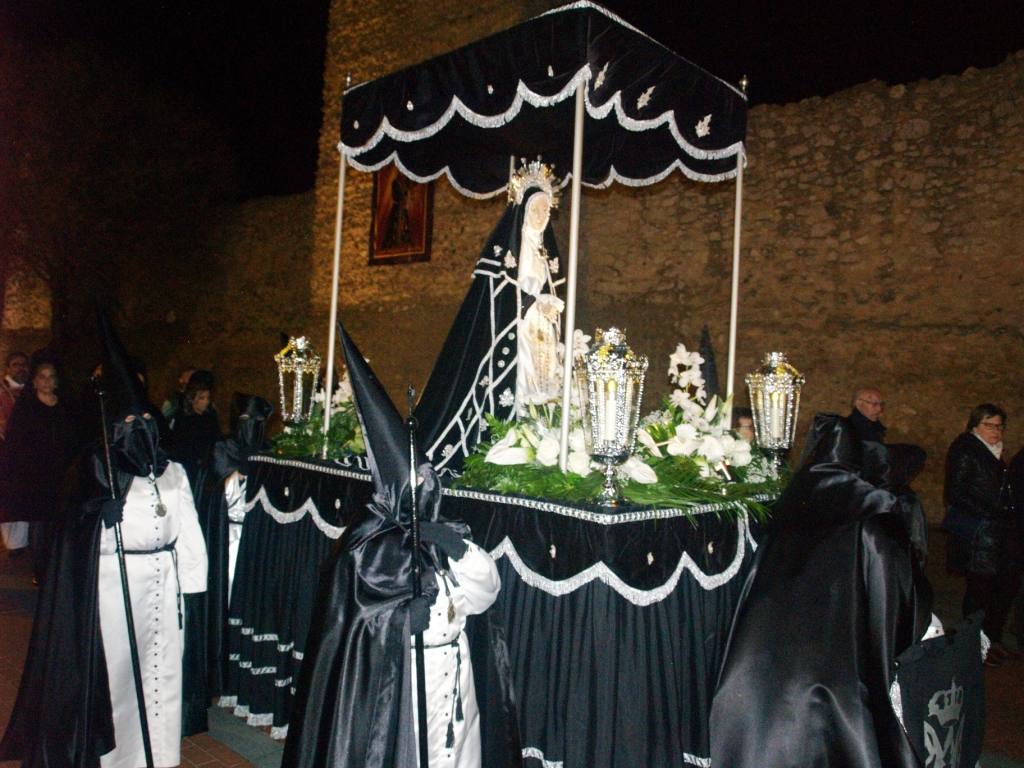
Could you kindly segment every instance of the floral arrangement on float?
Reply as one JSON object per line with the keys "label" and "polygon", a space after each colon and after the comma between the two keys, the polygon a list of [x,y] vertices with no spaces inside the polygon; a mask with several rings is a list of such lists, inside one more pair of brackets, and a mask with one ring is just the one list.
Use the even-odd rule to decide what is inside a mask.
{"label": "floral arrangement on float", "polygon": [[[638,420],[631,435],[626,436],[619,462],[600,460],[606,475],[614,464],[613,490],[596,459],[595,450],[609,452],[595,447],[594,424],[602,405],[585,392],[587,356],[598,366],[615,346],[600,338],[591,346],[591,338],[576,330],[573,346],[576,372],[570,411],[569,448],[566,472],[559,470],[559,438],[562,413],[558,401],[521,405],[516,422],[504,422],[489,417],[490,440],[479,445],[475,453],[466,458],[464,470],[454,485],[573,502],[609,502],[609,493],[618,495],[611,503],[684,507],[694,505],[727,503],[727,510],[762,516],[766,510],[760,501],[778,493],[779,481],[773,477],[767,457],[728,428],[729,403],[715,396],[708,398],[701,368],[703,358],[680,343],[669,358],[668,377],[674,388],[664,399],[661,408]],[[633,354],[621,339],[623,364]],[[601,392],[621,394],[621,386],[607,385]],[[638,407],[642,390],[642,379],[639,391],[632,394]],[[629,425],[619,418],[618,426],[628,432]],[[606,422],[597,432],[612,429]]]}

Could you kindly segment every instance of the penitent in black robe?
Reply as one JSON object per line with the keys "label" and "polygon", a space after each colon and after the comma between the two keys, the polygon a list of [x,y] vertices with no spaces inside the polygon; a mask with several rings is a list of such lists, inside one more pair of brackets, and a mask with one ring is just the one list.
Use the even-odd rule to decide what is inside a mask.
{"label": "penitent in black robe", "polygon": [[710,737],[712,764],[724,768],[840,768],[892,768],[920,766],[892,708],[889,696],[897,656],[921,638],[930,623],[932,593],[915,557],[908,532],[908,517],[919,513],[919,506],[880,487],[885,468],[885,446],[858,440],[847,420],[831,415],[817,416],[808,445],[811,459],[798,471],[779,503],[772,528],[761,547],[741,595],[712,708]]}
{"label": "penitent in black robe", "polygon": [[[412,724],[412,675],[408,605],[412,597],[412,569],[410,531],[375,502],[345,530],[338,547],[325,566],[299,680],[281,768],[388,768],[416,765],[416,746]],[[510,662],[503,634],[489,612],[470,620],[467,629],[481,720],[481,740],[485,766],[520,766],[522,761],[517,735],[515,707],[512,698]],[[431,602],[436,596],[436,580],[424,574],[424,594]]]}
{"label": "penitent in black robe", "polygon": [[97,768],[100,756],[115,748],[108,677],[100,628],[98,597],[99,545],[102,526],[98,503],[83,506],[81,516],[67,521],[57,538],[55,556],[50,559],[48,572],[38,600],[32,635],[14,710],[0,746],[0,760],[21,760],[23,768]]}

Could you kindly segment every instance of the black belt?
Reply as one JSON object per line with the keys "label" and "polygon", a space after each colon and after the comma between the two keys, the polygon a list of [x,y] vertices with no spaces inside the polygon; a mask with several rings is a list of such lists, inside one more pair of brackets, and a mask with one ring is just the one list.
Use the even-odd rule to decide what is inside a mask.
{"label": "black belt", "polygon": [[150,550],[124,550],[124,556],[151,555],[166,552],[170,553],[172,557],[174,567],[177,589],[177,608],[179,629],[183,629],[183,618],[182,595],[180,583],[180,576],[178,570],[178,562],[177,553],[175,548],[177,539],[175,539],[161,547]]}

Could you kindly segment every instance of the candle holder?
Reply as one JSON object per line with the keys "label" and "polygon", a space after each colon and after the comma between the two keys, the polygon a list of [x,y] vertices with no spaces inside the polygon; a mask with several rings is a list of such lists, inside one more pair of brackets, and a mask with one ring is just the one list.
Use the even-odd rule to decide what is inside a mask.
{"label": "candle holder", "polygon": [[615,478],[616,467],[627,459],[633,451],[648,361],[645,356],[636,356],[626,343],[624,332],[611,327],[607,331],[596,330],[594,344],[590,352],[578,358],[575,364],[575,376],[580,397],[588,451],[595,461],[603,465],[605,477],[600,500],[603,505],[614,506],[621,502]]}
{"label": "candle holder", "polygon": [[278,369],[281,410],[282,419],[287,422],[299,423],[309,418],[313,404],[313,394],[316,390],[321,362],[321,358],[311,347],[305,337],[290,338],[288,343],[274,358]]}
{"label": "candle holder", "polygon": [[771,352],[766,354],[762,365],[744,378],[749,389],[756,444],[769,453],[772,476],[778,478],[784,452],[791,448],[798,414],[801,390],[805,381],[804,376],[789,363],[784,352]]}

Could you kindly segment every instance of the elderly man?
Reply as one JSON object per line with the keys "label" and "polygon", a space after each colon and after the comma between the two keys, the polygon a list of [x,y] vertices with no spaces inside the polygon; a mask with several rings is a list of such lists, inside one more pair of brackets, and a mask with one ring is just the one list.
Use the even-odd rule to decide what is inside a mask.
{"label": "elderly man", "polygon": [[855,393],[852,400],[852,410],[849,418],[856,434],[861,440],[865,440],[883,443],[885,438],[886,428],[880,420],[885,404],[880,391],[874,387],[860,388]]}
{"label": "elderly man", "polygon": [[[29,379],[29,358],[25,353],[16,351],[8,354],[5,363],[5,375],[0,384],[0,444],[4,439],[7,425],[14,407],[15,402]],[[0,523],[0,536],[6,549],[12,557],[22,554],[28,545],[28,523],[24,522]]]}

